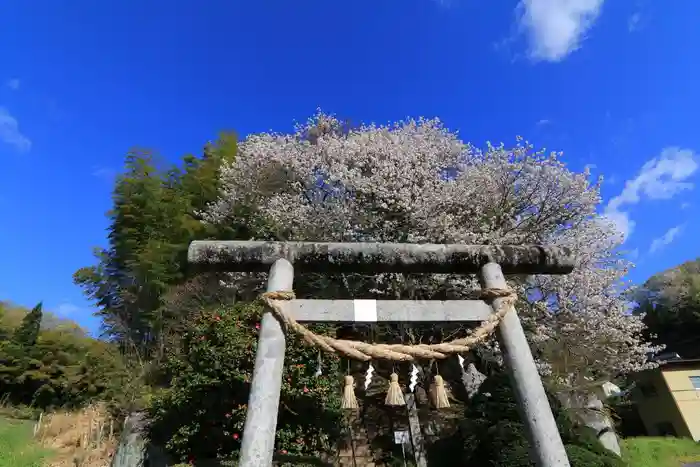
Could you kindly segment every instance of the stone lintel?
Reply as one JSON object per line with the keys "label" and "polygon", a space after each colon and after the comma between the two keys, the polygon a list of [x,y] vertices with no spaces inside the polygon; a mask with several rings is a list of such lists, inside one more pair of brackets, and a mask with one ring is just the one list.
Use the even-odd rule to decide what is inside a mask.
{"label": "stone lintel", "polygon": [[256,241],[195,241],[190,244],[187,260],[197,268],[205,270],[216,270],[246,272],[267,271],[277,259],[284,258],[290,261],[297,272],[336,273],[340,272],[373,274],[382,273],[442,273],[465,274],[475,273],[488,263],[498,263],[505,274],[568,274],[573,270],[574,262],[570,249],[560,247],[546,247],[534,245],[453,245],[431,244],[376,243],[273,242]]}

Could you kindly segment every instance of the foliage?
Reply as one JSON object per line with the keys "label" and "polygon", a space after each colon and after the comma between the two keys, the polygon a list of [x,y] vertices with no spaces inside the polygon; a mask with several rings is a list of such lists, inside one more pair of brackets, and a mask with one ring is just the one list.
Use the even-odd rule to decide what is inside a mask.
{"label": "foliage", "polygon": [[12,338],[12,342],[22,347],[30,347],[35,345],[38,338],[42,319],[42,304],[39,303],[28,313],[24,317],[19,327],[14,332]]}
{"label": "foliage", "polygon": [[[164,365],[171,385],[154,397],[150,411],[152,417],[151,438],[159,444],[163,445],[180,460],[227,458],[238,452],[241,441],[250,381],[254,363],[261,309],[260,304],[241,303],[231,307],[217,307],[201,313],[194,319],[180,343],[182,348],[170,350]],[[341,388],[336,376],[339,370],[337,358],[324,358],[324,376],[314,376],[315,366],[308,363],[317,360],[317,351],[301,344],[297,339],[289,338],[287,346],[276,442],[277,452],[304,455],[316,455],[333,449],[338,435],[339,423],[339,396]]]}
{"label": "foliage", "polygon": [[[638,407],[632,395],[632,390],[621,395],[612,396],[606,400],[605,405],[614,424],[614,429],[618,436],[623,438],[641,436],[646,435],[646,429],[639,413]],[[635,382],[630,378],[623,387],[630,387]]]}
{"label": "foliage", "polygon": [[[588,172],[576,173],[566,168],[555,153],[546,154],[519,140],[514,147],[488,145],[483,151],[463,142],[436,120],[410,120],[386,126],[368,125],[346,130],[336,118],[320,113],[290,134],[253,134],[239,145],[239,156],[221,169],[221,196],[204,213],[204,220],[215,225],[247,225],[261,238],[283,240],[535,244],[571,247],[577,265],[572,275],[513,278],[521,299],[519,309],[538,355],[545,359],[541,368],[566,385],[576,385],[590,378],[607,378],[646,367],[646,354],[654,349],[641,336],[644,326],[639,317],[628,315],[621,280],[629,266],[616,252],[621,238],[597,211],[600,202],[599,183],[590,183]],[[340,298],[367,296],[415,299],[457,298],[478,285],[475,279],[461,276],[384,274],[376,276],[345,275],[297,278],[295,284],[298,294]],[[441,339],[436,330],[405,325],[396,332],[400,340]],[[253,287],[248,276],[236,275],[232,281],[238,289]]]}
{"label": "foliage", "polygon": [[127,155],[125,172],[117,178],[113,194],[113,207],[110,212],[109,247],[96,252],[97,264],[77,270],[73,279],[98,306],[106,334],[115,339],[139,358],[144,359],[156,348],[162,348],[162,330],[168,320],[176,317],[165,316],[162,309],[164,296],[172,285],[181,283],[184,279],[187,247],[193,239],[215,236],[225,236],[232,228],[221,228],[214,232],[211,227],[199,221],[196,213],[214,199],[218,190],[219,167],[222,161],[230,161],[235,157],[237,144],[235,134],[223,134],[217,142],[206,147],[202,157],[186,156],[183,160],[183,167],[160,168],[151,152],[135,151]]}
{"label": "foliage", "polygon": [[[502,467],[528,467],[533,465],[529,458],[529,445],[524,432],[524,427],[517,410],[517,406],[510,383],[506,375],[502,372],[491,376],[485,381],[466,409],[461,429],[463,440],[462,465],[486,465]],[[614,455],[603,448],[589,429],[575,424],[566,410],[550,394],[550,400],[572,467],[623,467],[627,465]],[[483,463],[484,458],[490,460],[488,464]]]}
{"label": "foliage", "polygon": [[164,331],[164,341],[166,348],[173,352],[178,351],[181,343],[180,339],[191,326],[191,320],[196,318],[204,309],[221,306],[226,306],[235,302],[236,298],[232,293],[232,288],[222,287],[221,282],[222,277],[218,274],[208,273],[203,273],[194,276],[182,284],[171,287],[163,299],[164,303],[163,308],[164,314],[180,318],[170,321]]}
{"label": "foliage", "polygon": [[[621,238],[598,212],[600,183],[590,182],[588,172],[576,173],[565,167],[557,154],[545,154],[519,139],[513,147],[487,145],[482,151],[461,141],[436,120],[410,120],[392,125],[348,128],[335,118],[320,113],[292,134],[253,134],[239,145],[232,137],[207,147],[202,158],[186,157],[183,169],[159,167],[150,153],[131,153],[115,187],[108,247],[98,252],[96,265],[77,271],[74,279],[99,306],[107,334],[141,360],[144,371],[164,360],[159,379],[166,387],[154,395],[150,411],[154,419],[151,435],[181,459],[228,456],[238,450],[255,346],[254,323],[259,310],[247,302],[263,289],[265,274],[236,273],[225,277],[226,287],[209,292],[223,278],[214,274],[185,281],[185,254],[190,241],[200,238],[338,241],[534,244],[570,247],[575,254],[576,270],[568,276],[514,277],[511,284],[520,295],[519,310],[543,372],[550,372],[557,383],[574,386],[591,379],[609,378],[647,367],[646,354],[656,349],[643,338],[644,324],[639,316],[629,316],[621,280],[629,266],[616,252]],[[297,344],[290,335],[283,400],[279,417],[278,450],[309,455],[330,449],[336,434],[338,362],[333,361],[325,368],[327,377],[312,379],[309,365],[316,360],[316,353]],[[328,275],[300,274],[294,279],[297,297],[350,298],[459,299],[478,285],[475,278],[455,275],[347,274]],[[361,333],[372,340],[433,341],[465,330],[447,326],[417,326],[403,324],[391,327],[324,329],[324,332]],[[512,457],[523,458],[522,429],[516,419],[495,418],[492,440],[513,439]],[[577,441],[580,433],[568,437],[573,457],[595,455],[595,451]],[[235,298],[244,300],[231,307],[220,305]],[[497,345],[482,349],[498,353]]]}
{"label": "foliage", "polygon": [[0,418],[0,467],[41,467],[45,458],[48,453],[43,449],[33,443],[32,439],[32,422],[12,420]]}
{"label": "foliage", "polygon": [[644,316],[644,321],[648,328],[649,335],[656,343],[665,345],[667,350],[675,352],[685,358],[695,358],[700,357],[700,302],[700,259],[696,259],[652,276],[634,295],[638,305],[636,312]]}
{"label": "foliage", "polygon": [[82,405],[96,398],[115,397],[122,389],[123,382],[127,379],[127,372],[119,354],[109,344],[76,334],[70,326],[57,326],[52,329],[37,330],[41,316],[41,308],[37,307],[26,313],[20,326],[14,329],[5,323],[0,323],[0,328],[8,335],[13,333],[14,338],[0,342],[0,384],[2,395],[8,402],[35,406],[41,408],[65,406],[71,407]]}
{"label": "foliage", "polygon": [[637,438],[628,438],[622,441],[623,458],[628,461],[630,466],[637,467],[673,467],[694,462],[700,462],[700,444],[690,439],[666,437],[667,438],[651,437],[639,437]]}

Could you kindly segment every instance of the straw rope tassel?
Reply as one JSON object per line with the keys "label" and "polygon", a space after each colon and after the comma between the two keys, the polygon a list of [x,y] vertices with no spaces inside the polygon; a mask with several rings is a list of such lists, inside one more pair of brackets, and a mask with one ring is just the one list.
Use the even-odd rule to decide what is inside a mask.
{"label": "straw rope tassel", "polygon": [[439,374],[435,375],[433,387],[431,393],[432,397],[432,401],[434,405],[437,409],[449,408],[450,406],[446,389],[443,378]]}
{"label": "straw rope tassel", "polygon": [[390,376],[390,382],[385,401],[385,404],[391,406],[404,406],[405,402],[403,394],[400,386],[398,380],[400,379],[396,373],[392,373]]}
{"label": "straw rope tassel", "polygon": [[341,404],[341,408],[347,410],[353,410],[358,409],[358,405],[354,390],[355,385],[353,376],[347,375],[344,379],[345,383],[344,385],[343,396]]}

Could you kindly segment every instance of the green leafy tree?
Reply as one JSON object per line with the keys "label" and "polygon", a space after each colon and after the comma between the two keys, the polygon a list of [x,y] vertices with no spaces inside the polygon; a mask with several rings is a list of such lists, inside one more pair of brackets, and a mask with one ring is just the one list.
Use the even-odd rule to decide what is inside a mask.
{"label": "green leafy tree", "polygon": [[11,337],[11,333],[8,328],[5,322],[6,320],[6,313],[5,304],[2,302],[0,302],[0,343],[3,343]]}
{"label": "green leafy tree", "polygon": [[24,317],[19,327],[15,331],[13,337],[13,341],[23,347],[30,347],[35,345],[40,331],[43,313],[42,312],[42,303],[39,303]]}
{"label": "green leafy tree", "polygon": [[97,264],[77,270],[73,279],[99,307],[106,334],[142,357],[148,356],[155,348],[162,348],[162,329],[167,318],[162,311],[163,299],[170,286],[183,282],[187,248],[193,239],[227,235],[227,229],[213,229],[199,220],[198,212],[216,197],[218,190],[219,169],[224,161],[230,161],[235,157],[237,144],[235,134],[223,134],[217,142],[206,146],[202,157],[185,156],[182,167],[162,168],[152,153],[141,151],[127,154],[125,172],[117,178],[113,194],[113,208],[108,214],[111,221],[108,238],[108,247],[96,251]]}
{"label": "green leafy tree", "polygon": [[700,259],[696,259],[659,273],[650,278],[636,291],[635,299],[638,304],[636,311],[639,315],[643,312],[648,334],[657,344],[665,345],[667,351],[672,351],[679,354],[684,358],[695,358],[700,357]]}
{"label": "green leafy tree", "polygon": [[14,329],[13,338],[0,343],[0,388],[11,403],[31,405],[43,409],[55,407],[77,407],[98,399],[116,400],[122,398],[123,389],[129,378],[121,356],[113,345],[93,339],[75,331],[75,326],[57,320],[50,329],[38,329],[37,322],[40,318],[38,308],[25,312],[24,318],[20,324],[14,327],[0,323],[9,335]]}

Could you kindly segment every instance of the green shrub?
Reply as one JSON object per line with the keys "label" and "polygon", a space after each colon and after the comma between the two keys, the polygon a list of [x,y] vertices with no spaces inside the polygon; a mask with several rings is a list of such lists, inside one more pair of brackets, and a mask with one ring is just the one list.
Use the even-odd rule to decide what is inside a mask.
{"label": "green shrub", "polygon": [[566,445],[566,450],[572,467],[619,467],[627,465],[624,462],[618,459],[616,460],[604,455],[592,451],[583,446],[575,445]]}
{"label": "green shrub", "polygon": [[[217,308],[194,319],[190,328],[180,341],[180,349],[172,349],[163,366],[170,386],[154,395],[150,409],[151,420],[150,435],[152,441],[164,447],[179,460],[227,458],[239,452],[250,383],[256,351],[261,307],[257,304],[238,304],[228,308]],[[324,376],[314,377],[319,352],[306,346],[289,333],[276,439],[276,450],[281,453],[304,455],[318,455],[334,448],[340,427],[340,386],[337,378],[339,362],[336,358],[324,357]]]}

